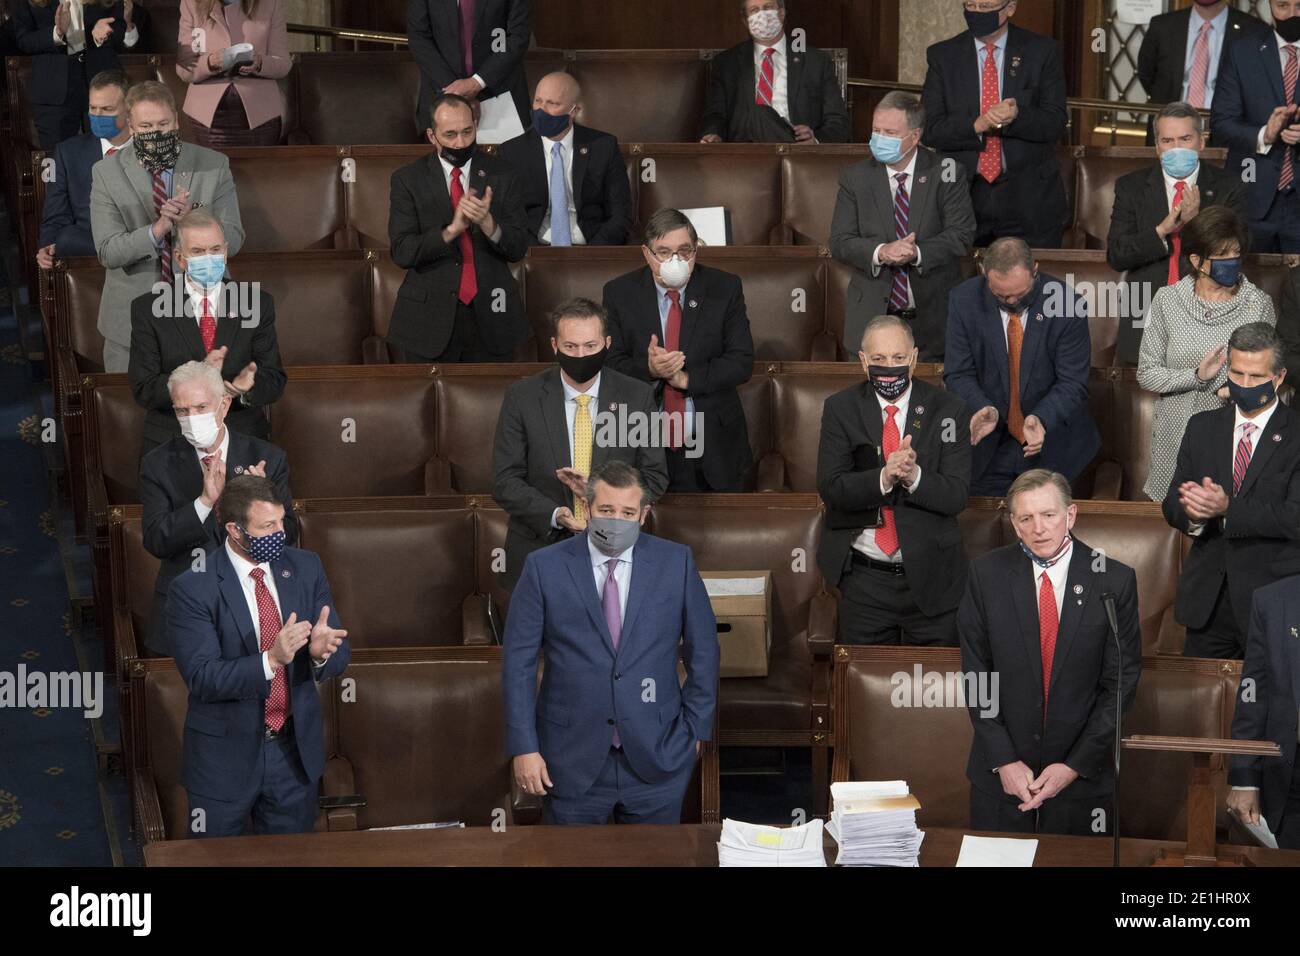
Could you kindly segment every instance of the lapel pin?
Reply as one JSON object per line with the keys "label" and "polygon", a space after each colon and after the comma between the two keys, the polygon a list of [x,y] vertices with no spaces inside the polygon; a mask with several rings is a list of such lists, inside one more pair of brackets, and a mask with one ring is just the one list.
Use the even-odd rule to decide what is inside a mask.
{"label": "lapel pin", "polygon": [[238,476],[244,473],[244,466],[235,466],[235,474]]}
{"label": "lapel pin", "polygon": [[919,418],[910,423],[913,429],[918,429],[922,426]]}
{"label": "lapel pin", "polygon": [[918,416],[924,414],[925,410],[924,406],[917,406],[915,411]]}
{"label": "lapel pin", "polygon": [[1035,321],[1042,322],[1044,318],[1043,314],[1040,312],[1035,315]]}
{"label": "lapel pin", "polygon": [[478,171],[478,176],[481,178],[485,178],[486,174],[484,170],[480,169]]}
{"label": "lapel pin", "polygon": [[1078,599],[1077,598],[1076,603],[1077,606],[1081,606],[1083,602],[1082,603],[1082,599]]}
{"label": "lapel pin", "polygon": [[917,179],[918,184],[926,184],[928,180],[928,176],[922,176]]}
{"label": "lapel pin", "polygon": [[697,307],[697,301],[693,299],[689,301],[689,307],[693,309]]}
{"label": "lapel pin", "polygon": [[1081,584],[1076,584],[1073,588],[1074,593],[1077,595],[1081,595],[1084,589]]}
{"label": "lapel pin", "polygon": [[291,573],[288,569],[284,569],[281,573],[282,578],[287,578],[291,577]]}
{"label": "lapel pin", "polygon": [[1300,638],[1300,633],[1295,626],[1290,626],[1290,635],[1294,638]]}
{"label": "lapel pin", "polygon": [[1272,437],[1272,441],[1279,444],[1282,440],[1282,436],[1280,433],[1276,433]]}
{"label": "lapel pin", "polygon": [[579,153],[583,155],[588,155],[588,147],[584,147],[579,148]]}
{"label": "lapel pin", "polygon": [[617,410],[617,404],[613,402],[608,404],[608,409],[611,413],[615,413]]}

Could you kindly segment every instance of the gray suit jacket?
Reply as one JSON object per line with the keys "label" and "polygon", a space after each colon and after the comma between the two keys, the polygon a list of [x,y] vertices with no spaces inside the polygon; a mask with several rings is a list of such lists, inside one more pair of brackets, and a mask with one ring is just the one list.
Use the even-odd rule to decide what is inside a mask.
{"label": "gray suit jacket", "polygon": [[[149,232],[157,216],[153,199],[151,175],[137,160],[133,142],[119,152],[94,164],[90,202],[92,235],[99,260],[106,270],[97,326],[104,338],[128,349],[131,337],[131,303],[136,297],[149,293],[161,277],[159,252]],[[245,239],[228,158],[219,152],[184,142],[173,171],[172,189],[189,188],[194,206],[208,208],[223,224],[229,257],[237,254]]]}
{"label": "gray suit jacket", "polygon": [[[913,177],[906,182],[910,201],[908,231],[916,233],[920,262],[907,268],[917,314],[912,326],[921,361],[942,361],[947,317],[948,293],[963,280],[959,259],[969,253],[977,226],[965,175],[945,177],[942,158],[926,148],[918,149]],[[876,247],[897,240],[893,195],[888,179],[891,171],[872,157],[848,167],[842,174],[832,221],[830,249],[835,259],[855,269],[847,293],[844,349],[851,358],[859,351],[862,334],[869,319],[888,310],[894,274],[892,268],[873,265]]]}
{"label": "gray suit jacket", "polygon": [[[552,529],[551,519],[556,507],[573,507],[573,494],[556,476],[557,469],[573,466],[560,370],[558,366],[512,384],[506,392],[496,428],[493,464],[493,498],[509,515],[504,583],[512,589],[521,572],[525,558],[533,551],[569,536],[567,531]],[[602,446],[602,415],[619,417],[637,412],[650,416],[658,410],[652,387],[606,366],[602,371],[593,413],[592,470],[614,458],[638,467],[653,499],[663,494],[669,482],[663,447]],[[625,442],[628,436],[615,426],[610,432],[618,442]]]}

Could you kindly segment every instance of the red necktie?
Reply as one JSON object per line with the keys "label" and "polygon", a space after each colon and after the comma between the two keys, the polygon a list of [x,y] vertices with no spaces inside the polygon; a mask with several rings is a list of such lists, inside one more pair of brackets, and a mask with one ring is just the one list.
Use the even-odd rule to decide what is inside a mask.
{"label": "red necktie", "polygon": [[1238,494],[1249,466],[1253,451],[1251,436],[1256,427],[1251,423],[1247,422],[1242,425],[1242,436],[1238,443],[1234,459],[1233,475],[1234,497]]}
{"label": "red necktie", "polygon": [[110,146],[105,155],[106,158],[113,155],[123,147],[115,146]]}
{"label": "red necktie", "polygon": [[465,77],[468,78],[474,75],[473,46],[475,27],[476,0],[460,0],[460,18],[461,26],[460,43]]}
{"label": "red necktie", "polygon": [[[470,306],[477,294],[477,282],[472,238],[468,228],[458,239],[462,255],[462,265],[458,297],[460,302]],[[461,169],[453,167],[450,194],[454,213],[458,207],[465,193],[461,180]]]}
{"label": "red necktie", "polygon": [[[1168,285],[1175,285],[1180,279],[1181,233],[1176,233],[1172,235],[1171,246],[1171,254],[1169,262],[1168,279]],[[1179,208],[1183,201],[1186,184],[1182,179],[1175,182],[1175,190],[1172,203],[1173,210]]]}
{"label": "red necktie", "polygon": [[[162,240],[159,251],[161,275],[164,282],[170,284],[173,278],[173,269],[171,255],[172,246],[170,232]],[[168,200],[167,190],[161,172],[153,172],[152,177],[152,191],[155,204],[155,215],[160,214],[161,209]]]}
{"label": "red necktie", "polygon": [[[981,114],[985,113],[999,102],[999,81],[995,53],[996,47],[991,43],[985,45],[986,55],[983,68],[981,90]],[[989,183],[993,183],[1002,172],[1002,155],[1001,134],[990,131],[985,134],[985,145],[978,162],[978,174]]]}
{"label": "red necktie", "polygon": [[1043,678],[1044,714],[1046,713],[1048,694],[1050,685],[1055,646],[1059,624],[1054,589],[1045,569],[1041,574],[1041,582],[1039,592],[1040,642]]}
{"label": "red necktie", "polygon": [[775,47],[769,47],[764,51],[760,74],[756,91],[756,105],[773,106],[774,84],[775,80],[773,58],[775,51]]}
{"label": "red necktie", "polygon": [[[1288,45],[1284,47],[1288,57],[1284,77],[1285,104],[1294,104],[1297,83],[1297,79],[1300,75],[1300,63],[1298,63],[1296,46]],[[1282,146],[1285,151],[1282,168],[1279,179],[1278,192],[1290,187],[1294,179],[1295,159],[1295,152],[1294,148],[1282,142]]]}
{"label": "red necktie", "polygon": [[[675,449],[682,447],[685,425],[686,402],[684,393],[671,385],[666,385],[664,392],[664,411],[669,414],[669,449]],[[682,319],[682,313],[680,303],[680,291],[670,290],[666,293],[670,303],[668,313],[664,347],[669,352],[679,351]]]}
{"label": "red necktie", "polygon": [[[260,649],[263,653],[268,651],[274,643],[283,623],[279,610],[272,595],[264,582],[264,571],[261,567],[252,569],[250,576],[255,581],[255,597],[259,615]],[[286,721],[289,708],[289,700],[287,690],[287,668],[282,667],[275,672],[270,693],[265,703],[265,723],[273,730],[279,731]]]}
{"label": "red necktie", "polygon": [[[894,509],[890,507],[882,507],[881,512],[884,525],[876,530],[875,537],[877,547],[887,555],[892,556],[898,551],[899,545],[894,515]],[[885,460],[898,449],[901,440],[895,418],[899,408],[894,404],[885,407],[885,417],[882,440],[882,453]]]}
{"label": "red necktie", "polygon": [[199,328],[205,356],[214,349],[216,330],[216,321],[211,311],[209,299],[204,295],[202,315],[200,319]]}

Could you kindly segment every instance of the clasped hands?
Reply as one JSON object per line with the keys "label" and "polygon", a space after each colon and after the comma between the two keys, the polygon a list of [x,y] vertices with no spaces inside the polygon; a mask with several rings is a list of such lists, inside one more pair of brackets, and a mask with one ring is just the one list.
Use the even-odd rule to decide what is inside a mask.
{"label": "clasped hands", "polygon": [[665,380],[667,384],[681,391],[687,391],[690,378],[684,368],[686,361],[684,352],[678,351],[669,352],[659,344],[657,335],[652,335],[648,350],[648,366],[651,376]]}
{"label": "clasped hands", "polygon": [[348,633],[346,629],[335,629],[328,624],[329,606],[325,606],[321,610],[318,620],[314,624],[309,620],[297,621],[296,612],[291,612],[267,653],[273,667],[284,667],[289,665],[296,654],[304,645],[308,645],[309,653],[313,660],[323,664],[338,648]]}
{"label": "clasped hands", "polygon": [[[256,362],[250,361],[233,380],[225,382],[226,391],[233,396],[242,396],[247,394],[254,385],[257,366]],[[222,346],[207,353],[203,361],[220,371],[223,369],[224,360],[228,350],[227,346]]]}
{"label": "clasped hands", "polygon": [[1021,800],[1018,809],[1025,812],[1038,809],[1047,800],[1057,795],[1077,779],[1079,774],[1064,763],[1055,763],[1047,766],[1036,779],[1024,761],[1018,760],[999,767],[998,772],[1004,792]]}
{"label": "clasped hands", "polygon": [[444,238],[449,242],[458,237],[469,229],[471,225],[477,225],[488,237],[495,233],[497,227],[490,211],[493,191],[489,185],[481,197],[472,189],[466,191],[458,204],[452,221],[444,231]]}
{"label": "clasped hands", "polygon": [[977,133],[984,135],[992,130],[999,129],[1012,123],[1018,116],[1018,105],[1015,98],[1009,98],[996,103],[975,120],[975,129]]}
{"label": "clasped hands", "polygon": [[878,257],[882,265],[900,267],[914,263],[918,256],[918,250],[916,242],[916,233],[913,232],[903,238],[883,245],[879,248]]}
{"label": "clasped hands", "polygon": [[911,444],[912,435],[905,436],[897,449],[889,455],[881,471],[881,480],[882,488],[887,491],[900,484],[907,488],[914,482],[917,470],[917,455]]}
{"label": "clasped hands", "polygon": [[1223,487],[1208,477],[1204,477],[1201,482],[1189,481],[1183,482],[1179,487],[1179,503],[1189,518],[1195,522],[1203,523],[1226,514],[1230,500]]}

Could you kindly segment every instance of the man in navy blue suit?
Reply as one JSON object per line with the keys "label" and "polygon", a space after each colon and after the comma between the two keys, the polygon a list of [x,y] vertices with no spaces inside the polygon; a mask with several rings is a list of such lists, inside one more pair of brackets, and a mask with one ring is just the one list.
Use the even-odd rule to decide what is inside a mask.
{"label": "man in navy blue suit", "polygon": [[1231,38],[1226,62],[1222,65],[1212,105],[1211,125],[1213,143],[1229,147],[1225,168],[1230,175],[1241,176],[1247,187],[1246,212],[1251,222],[1254,253],[1291,253],[1300,251],[1300,197],[1297,193],[1300,154],[1300,0],[1270,0],[1275,29],[1270,33],[1255,31]]}
{"label": "man in navy blue suit", "polygon": [[[512,596],[505,637],[502,675],[508,752],[513,756],[514,779],[527,794],[546,794],[546,821],[564,824],[639,823],[679,824],[684,797],[702,741],[711,738],[717,695],[719,652],[715,618],[689,547],[639,533],[649,509],[647,489],[637,469],[613,459],[594,471],[587,483],[588,532],[529,554]],[[678,681],[679,639],[686,672],[685,684]],[[538,658],[544,653],[545,665],[539,689],[537,683]]]}
{"label": "man in navy blue suit", "polygon": [[91,229],[89,203],[94,163],[124,147],[131,137],[124,98],[130,81],[119,71],[104,71],[93,77],[89,90],[89,133],[77,135],[60,143],[55,151],[54,178],[49,182],[43,208],[36,259],[40,269],[53,268],[53,257],[96,256]]}
{"label": "man in navy blue suit", "polygon": [[191,829],[196,836],[232,836],[242,834],[250,812],[255,833],[311,832],[317,815],[317,790],[326,761],[317,684],[342,674],[351,658],[345,630],[341,630],[321,561],[314,553],[284,546],[284,510],[276,484],[266,478],[245,474],[227,480],[217,505],[227,541],[196,569],[178,576],[169,588],[167,612],[171,646],[189,694],[184,733],[182,783],[188,795]]}
{"label": "man in navy blue suit", "polygon": [[971,418],[972,465],[971,494],[1001,497],[1019,474],[1033,467],[1063,473],[1072,483],[1096,455],[1101,439],[1088,407],[1088,380],[1091,350],[1086,303],[1059,279],[1039,274],[1029,246],[1023,240],[1008,238],[995,241],[982,256],[983,276],[967,280],[950,294],[944,373],[945,386],[965,400]]}

